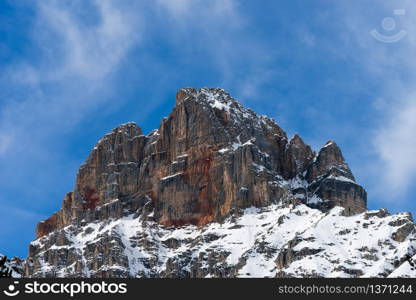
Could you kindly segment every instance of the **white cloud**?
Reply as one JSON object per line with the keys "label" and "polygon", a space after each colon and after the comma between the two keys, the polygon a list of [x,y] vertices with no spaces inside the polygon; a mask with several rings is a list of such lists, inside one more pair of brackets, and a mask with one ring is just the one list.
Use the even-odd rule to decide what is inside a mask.
{"label": "white cloud", "polygon": [[[69,130],[85,118],[98,105],[108,101],[107,93],[113,89],[111,75],[117,72],[130,50],[141,40],[141,18],[126,6],[117,4],[118,2],[105,0],[89,2],[88,16],[79,16],[85,7],[84,1],[51,1],[35,2],[36,16],[32,35],[33,49],[39,56],[35,59],[22,59],[2,70],[0,74],[3,82],[9,82],[9,87],[19,92],[12,98],[3,99],[0,114],[0,132],[4,132],[1,139],[0,154],[11,148],[12,139],[6,137],[12,130],[16,136],[14,141],[24,140],[36,143],[36,138],[46,138],[54,133]],[[30,149],[34,152],[38,146],[45,151],[43,143],[30,145]]]}
{"label": "white cloud", "polygon": [[384,182],[380,182],[380,187],[392,193],[393,200],[398,196],[402,196],[414,182],[416,177],[416,141],[415,137],[416,129],[416,95],[410,95],[408,99],[390,108],[393,109],[388,115],[385,120],[386,123],[379,127],[375,134],[374,143],[378,154],[382,162],[380,167],[382,176]]}
{"label": "white cloud", "polygon": [[[275,71],[271,67],[271,61],[276,49],[269,49],[257,36],[246,33],[250,30],[250,20],[240,6],[241,1],[233,0],[181,0],[177,1],[165,0],[157,0],[158,8],[167,13],[167,20],[172,20],[169,37],[184,52],[188,51],[195,63],[210,64],[219,74],[222,87],[234,87],[234,95],[241,100],[246,100],[258,95],[260,87],[275,75]],[[206,53],[212,61],[203,61],[199,59]],[[243,72],[236,71],[242,69],[246,70]]]}
{"label": "white cloud", "polygon": [[[237,9],[237,1],[233,0],[213,0],[209,1],[203,0],[178,0],[174,1],[170,0],[156,0],[157,5],[161,8],[167,10],[169,14],[176,18],[191,17],[199,17],[204,15],[208,18],[210,18],[213,22],[218,21],[218,17],[223,16],[235,16]],[[230,22],[234,22],[237,20],[230,20]]]}
{"label": "white cloud", "polygon": [[[4,183],[0,195],[0,204],[11,212],[12,216],[24,220],[22,224],[16,226],[11,232],[18,232],[22,226],[32,226],[44,217],[45,209],[56,210],[59,206],[59,199],[72,184],[79,162],[66,150],[74,135],[68,134],[98,111],[115,109],[121,100],[111,101],[112,93],[121,87],[115,85],[118,74],[131,50],[140,43],[142,34],[141,15],[131,9],[128,2],[100,0],[90,1],[44,1],[31,2],[36,13],[30,23],[34,25],[26,31],[32,34],[24,37],[27,46],[23,55],[7,65],[3,63],[0,73],[0,182]],[[17,202],[23,209],[13,208],[13,202]],[[78,151],[75,147],[69,151]]]}
{"label": "white cloud", "polygon": [[[58,1],[45,1],[39,2],[38,7],[39,16],[38,19],[38,28],[43,27],[47,28],[45,39],[51,37],[54,39],[59,38],[52,44],[50,40],[47,47],[52,47],[52,51],[61,52],[62,58],[59,62],[60,66],[46,78],[52,80],[60,79],[65,76],[74,75],[80,76],[86,79],[101,79],[115,69],[131,47],[136,42],[140,35],[140,27],[137,26],[137,20],[128,9],[116,6],[111,1],[93,1],[98,17],[97,24],[85,24],[76,16],[77,10],[72,8],[67,4],[62,4]],[[82,7],[82,3],[78,1],[78,5]]]}
{"label": "white cloud", "polygon": [[377,188],[379,192],[389,193],[391,201],[404,200],[406,196],[416,179],[416,141],[415,137],[416,127],[416,79],[416,62],[411,59],[416,51],[416,22],[414,16],[416,9],[416,3],[408,1],[402,1],[388,7],[390,11],[396,8],[403,8],[407,11],[405,16],[396,17],[398,27],[396,31],[403,29],[409,34],[403,39],[391,45],[378,45],[381,49],[376,51],[377,55],[371,66],[372,70],[377,70],[378,77],[384,82],[386,91],[383,98],[387,100],[381,109],[381,119],[373,137],[373,143],[380,162],[380,175],[382,179]]}
{"label": "white cloud", "polygon": [[[362,151],[365,151],[365,168],[361,168],[364,176],[370,184],[370,197],[376,195],[380,200],[388,202],[403,203],[408,198],[407,194],[416,178],[416,140],[413,135],[416,130],[416,72],[416,62],[411,59],[416,51],[416,4],[412,1],[367,1],[360,3],[347,2],[340,6],[347,31],[342,33],[345,41],[350,47],[355,45],[354,55],[346,58],[360,67],[374,83],[379,83],[368,87],[368,92],[374,95],[374,114],[368,116],[368,127],[362,130],[360,137],[369,140],[364,141]],[[384,35],[392,35],[401,30],[406,30],[407,36],[395,43],[384,43],[375,39],[369,32],[375,28]],[[393,32],[382,31],[381,22],[386,17],[394,17],[397,26]],[[394,9],[402,9],[406,10],[406,15],[394,15]],[[359,10],[363,6],[371,6],[372,10]],[[370,90],[376,86],[377,90]]]}

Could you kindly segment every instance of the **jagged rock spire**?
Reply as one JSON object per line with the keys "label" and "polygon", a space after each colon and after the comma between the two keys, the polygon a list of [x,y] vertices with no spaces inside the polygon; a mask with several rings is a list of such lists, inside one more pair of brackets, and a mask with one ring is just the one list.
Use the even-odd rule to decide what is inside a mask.
{"label": "jagged rock spire", "polygon": [[[346,214],[353,214],[357,212],[365,211],[367,207],[367,193],[361,186],[355,183],[355,179],[338,146],[334,141],[328,141],[320,150],[312,164],[309,167],[306,174],[306,180],[310,183],[308,188],[312,201],[309,205],[319,208],[323,210],[332,208],[336,206],[341,206],[346,208]],[[323,199],[326,201],[315,201],[315,199]]]}

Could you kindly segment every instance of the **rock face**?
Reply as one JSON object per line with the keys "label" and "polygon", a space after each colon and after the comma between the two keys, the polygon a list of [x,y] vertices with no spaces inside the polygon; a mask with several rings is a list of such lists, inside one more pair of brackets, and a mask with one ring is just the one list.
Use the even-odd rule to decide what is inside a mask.
{"label": "rock face", "polygon": [[[312,207],[316,207],[320,209],[331,208],[338,206],[346,208],[345,213],[352,214],[366,210],[366,191],[360,186],[355,183],[355,179],[351,171],[346,163],[338,146],[330,140],[320,151],[314,162],[309,167],[306,176],[309,183],[308,189],[309,193],[314,195],[318,201],[309,201]],[[320,201],[322,199],[325,201]]]}
{"label": "rock face", "polygon": [[[365,212],[367,207],[365,190],[357,184],[338,146],[330,140],[317,154],[297,135],[289,139],[284,131],[271,119],[245,108],[222,89],[200,89],[186,88],[178,91],[175,106],[169,117],[163,119],[159,128],[146,136],[135,123],[127,123],[116,128],[99,141],[78,172],[74,190],[65,196],[61,209],[46,220],[39,223],[36,230],[37,240],[31,243],[25,271],[26,276],[92,276],[96,277],[161,276],[170,277],[237,276],[247,263],[248,257],[239,259],[230,265],[229,252],[208,252],[196,260],[191,248],[199,243],[213,243],[222,237],[215,234],[208,236],[202,233],[184,240],[175,236],[175,230],[202,230],[240,218],[251,207],[267,210],[277,205],[280,212],[302,205],[305,211],[322,216],[340,206],[345,217]],[[277,246],[262,249],[277,258],[274,264],[283,270],[295,257],[315,255],[323,251],[316,249],[280,253]],[[186,263],[154,251],[158,249],[181,249],[185,246],[190,247],[188,252],[181,253]],[[407,227],[398,231],[393,239],[395,243],[404,243],[413,233],[413,223],[409,221]],[[115,222],[125,222],[138,231],[128,237],[113,230]],[[97,234],[95,242],[82,242],[82,237]],[[211,263],[211,271],[201,270],[206,260]],[[225,270],[216,272],[214,265],[222,262]],[[173,237],[168,240],[160,237],[166,234]]]}
{"label": "rock face", "polygon": [[292,190],[283,184],[291,180],[299,183],[299,189],[303,194],[301,201],[327,209],[339,205],[348,209],[350,214],[366,210],[366,193],[356,182],[338,147],[332,141],[324,146],[317,155],[296,134],[290,141],[282,129],[271,119],[244,108],[222,89],[196,89],[188,88],[179,90],[176,97],[176,105],[169,117],[162,120],[160,128],[145,136],[136,124],[130,123],[119,126],[99,142],[78,172],[74,192],[68,193],[63,202],[62,209],[37,226],[37,237],[41,237],[55,230],[83,220],[87,222],[123,216],[123,210],[154,209],[154,219],[165,226],[191,224],[202,226],[213,221],[223,221],[232,208],[245,208],[253,205],[259,207],[282,201],[293,201]]}

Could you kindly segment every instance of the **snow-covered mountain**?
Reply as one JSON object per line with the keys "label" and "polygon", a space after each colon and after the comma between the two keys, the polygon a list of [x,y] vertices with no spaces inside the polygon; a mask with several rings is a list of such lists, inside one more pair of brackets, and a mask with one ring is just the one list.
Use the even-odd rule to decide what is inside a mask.
{"label": "snow-covered mountain", "polygon": [[[38,266],[32,276],[39,277],[47,276],[70,277],[99,277],[103,275],[114,277],[296,277],[416,277],[416,257],[411,258],[416,252],[416,237],[413,224],[408,214],[399,214],[391,216],[384,210],[366,212],[352,216],[344,216],[344,208],[336,207],[325,213],[302,204],[297,205],[281,206],[275,205],[259,208],[251,207],[229,217],[222,223],[211,223],[202,227],[189,225],[178,228],[172,227],[166,228],[155,222],[133,214],[106,222],[93,222],[81,227],[71,225],[31,243],[37,250]],[[68,263],[70,257],[72,262]]]}
{"label": "snow-covered mountain", "polygon": [[37,239],[31,243],[23,275],[30,277],[294,277],[360,277],[415,276],[414,259],[416,252],[416,231],[411,215],[406,213],[391,216],[385,210],[367,211],[367,195],[365,190],[357,183],[338,146],[331,140],[316,153],[297,135],[290,139],[274,120],[245,108],[222,89],[201,89],[185,88],[177,93],[175,106],[169,117],[162,120],[160,128],[145,136],[135,123],[122,124],[100,140],[78,172],[74,190],[65,196],[61,209],[37,226]]}
{"label": "snow-covered mountain", "polygon": [[0,253],[0,277],[10,277],[17,278],[22,276],[23,270],[23,264],[24,262],[20,259],[16,257],[10,259],[6,256]]}

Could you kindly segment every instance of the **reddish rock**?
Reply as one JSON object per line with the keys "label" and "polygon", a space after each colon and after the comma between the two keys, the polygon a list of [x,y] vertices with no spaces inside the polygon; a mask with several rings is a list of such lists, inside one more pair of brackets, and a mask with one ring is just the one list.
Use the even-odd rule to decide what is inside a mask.
{"label": "reddish rock", "polygon": [[[37,238],[68,225],[119,217],[136,212],[153,210],[153,219],[166,226],[179,226],[190,224],[201,226],[213,221],[221,221],[228,217],[233,209],[253,206],[264,206],[274,203],[297,203],[301,200],[293,196],[301,189],[304,194],[303,203],[313,206],[308,200],[317,198],[324,200],[317,208],[328,209],[328,204],[348,207],[350,213],[359,212],[366,208],[366,193],[356,182],[337,145],[332,142],[325,145],[317,155],[296,135],[289,141],[285,132],[271,119],[257,114],[241,105],[222,89],[200,89],[186,88],[178,91],[175,106],[171,114],[161,122],[159,129],[145,136],[135,123],[122,124],[100,140],[78,172],[74,191],[66,195],[61,210],[37,226]],[[288,183],[296,178],[305,185],[295,190]],[[318,182],[321,187],[316,189]]]}
{"label": "reddish rock", "polygon": [[50,233],[59,228],[58,225],[58,218],[59,218],[57,213],[56,213],[52,215],[52,216],[45,220],[38,223],[37,226],[36,231],[36,235],[37,237],[41,237]]}

